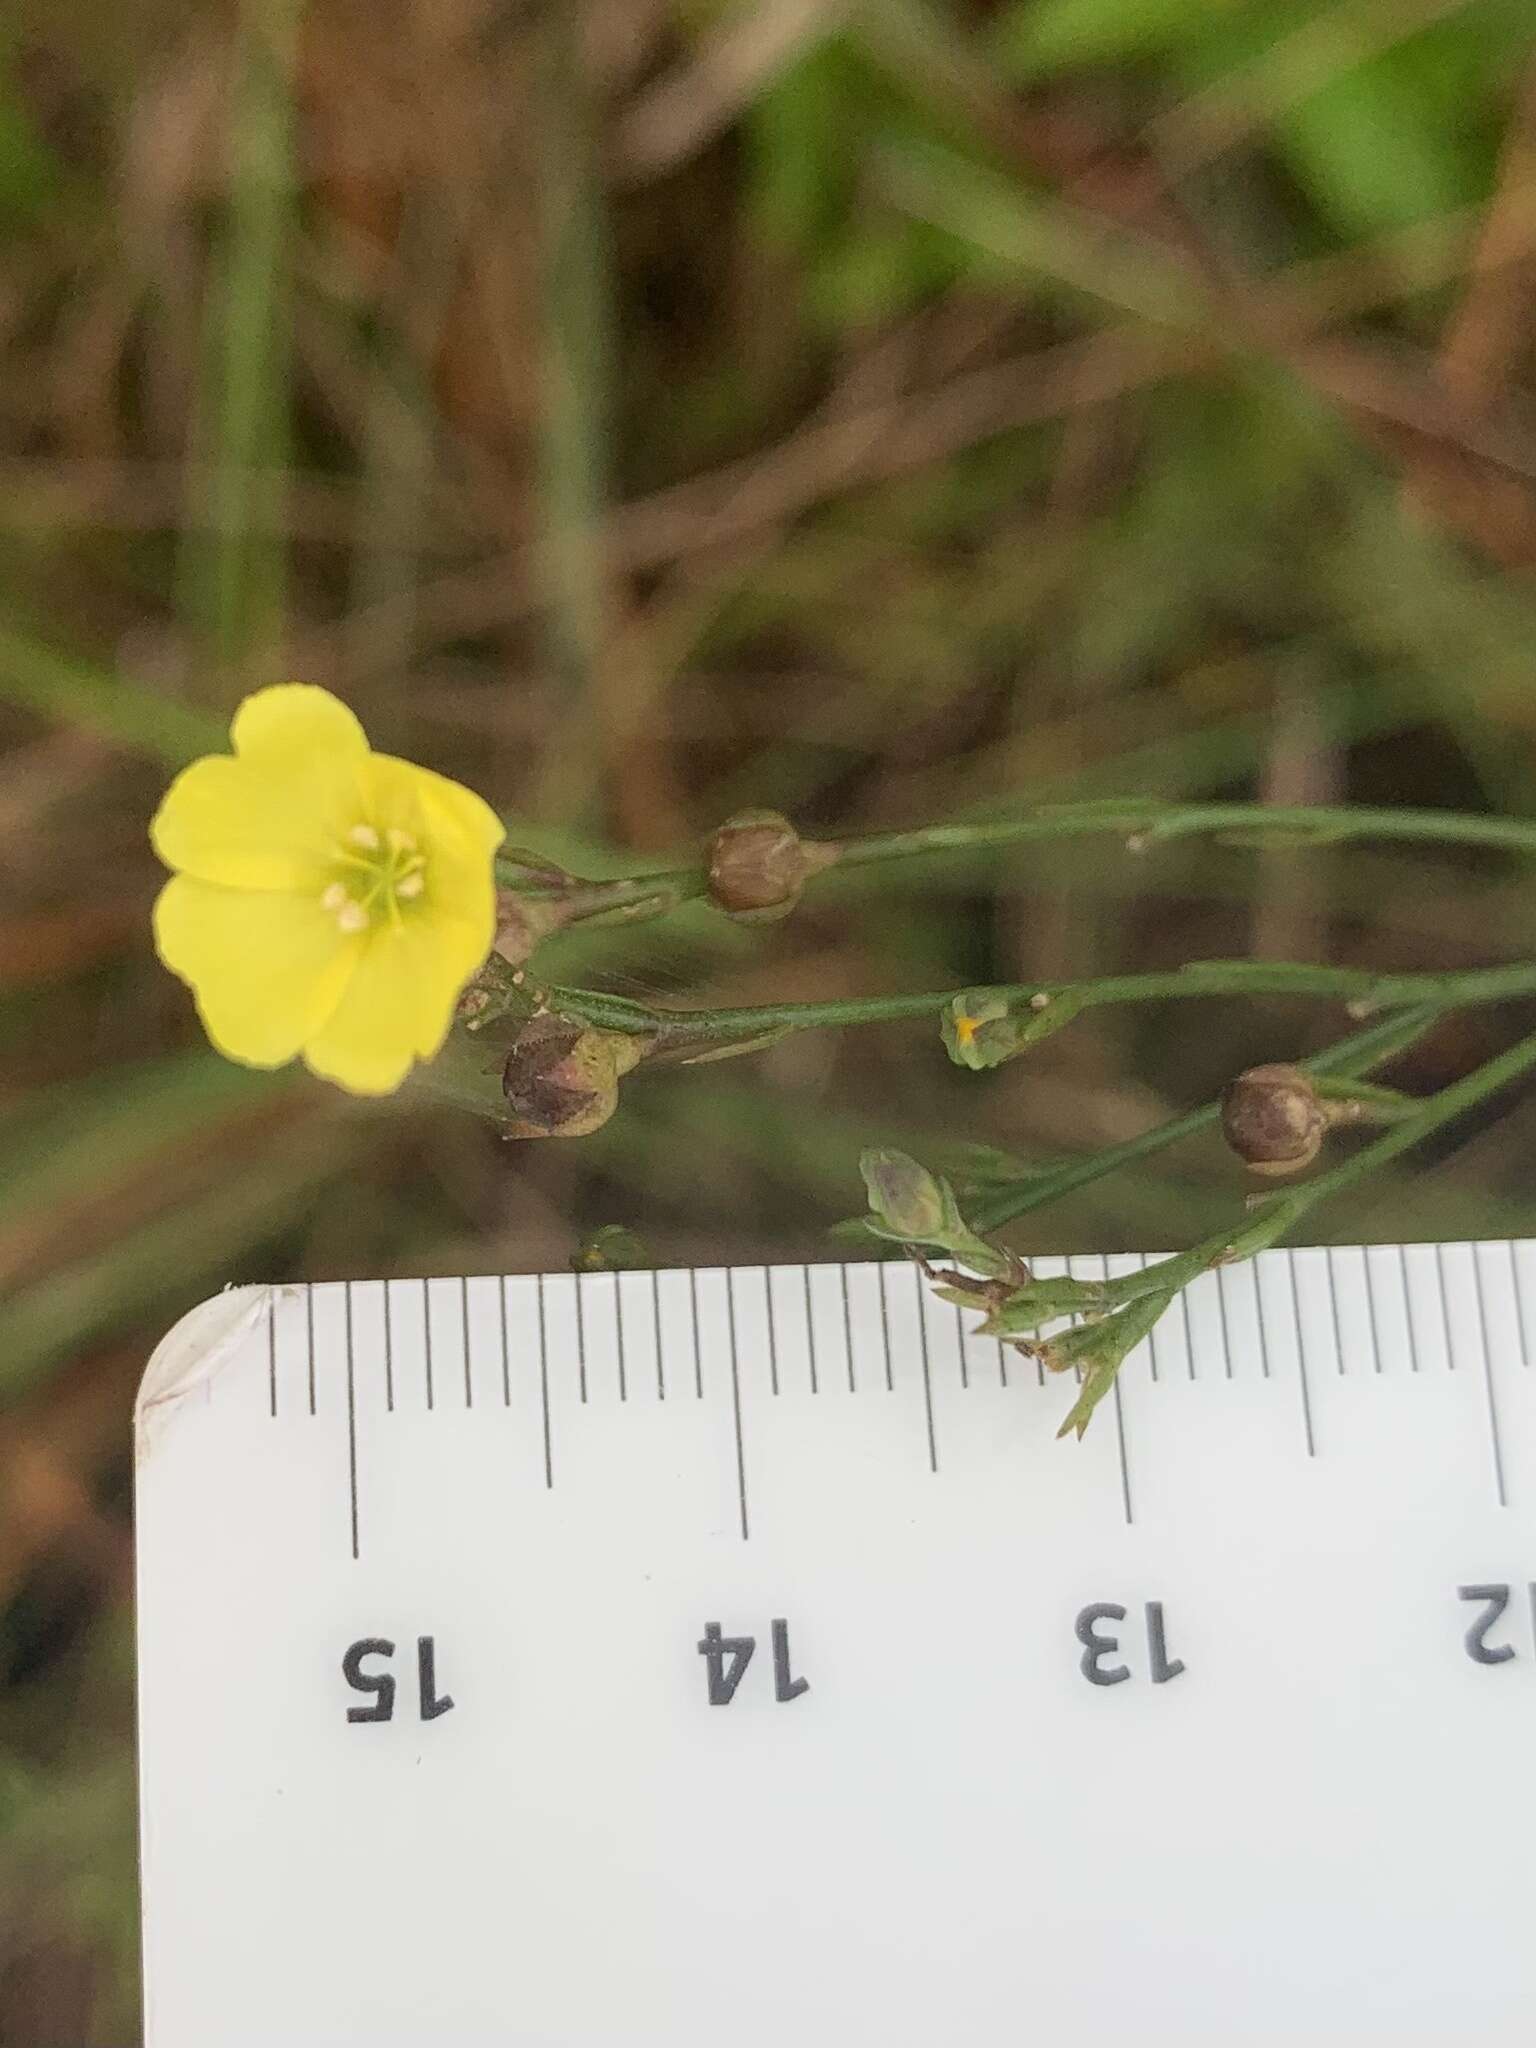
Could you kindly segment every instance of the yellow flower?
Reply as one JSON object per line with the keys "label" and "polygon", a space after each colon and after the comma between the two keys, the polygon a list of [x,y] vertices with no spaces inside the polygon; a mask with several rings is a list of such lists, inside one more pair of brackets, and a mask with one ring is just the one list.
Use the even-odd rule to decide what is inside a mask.
{"label": "yellow flower", "polygon": [[202,1022],[216,1047],[233,1060],[268,1069],[301,1055],[312,1071],[362,1095],[396,1090],[416,1058],[429,1059],[441,1048],[463,986],[488,954],[494,935],[493,855],[505,832],[485,802],[456,783],[400,759],[373,753],[353,712],[321,688],[287,683],[261,690],[241,703],[231,729],[234,754],[202,758],[177,776],[150,827],[154,848],[173,873],[154,906],[155,941],[162,962],[193,988]]}

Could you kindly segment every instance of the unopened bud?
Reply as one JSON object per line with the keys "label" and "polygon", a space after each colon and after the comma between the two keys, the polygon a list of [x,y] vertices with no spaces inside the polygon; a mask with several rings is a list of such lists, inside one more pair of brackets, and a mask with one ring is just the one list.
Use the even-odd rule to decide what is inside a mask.
{"label": "unopened bud", "polygon": [[1082,997],[1071,988],[1055,992],[1037,990],[1020,1009],[1010,997],[985,989],[964,991],[953,998],[941,1017],[941,1036],[954,1063],[975,1070],[987,1070],[1015,1057],[1069,1024],[1082,1008]]}
{"label": "unopened bud", "polygon": [[568,1018],[547,1014],[529,1019],[519,1031],[503,1068],[503,1087],[511,1113],[505,1132],[512,1137],[578,1137],[590,1134],[608,1121],[617,1105],[619,1077],[638,1061],[645,1042],[628,1035],[597,1030]]}
{"label": "unopened bud", "polygon": [[1298,1171],[1315,1161],[1329,1127],[1358,1115],[1358,1106],[1349,1102],[1324,1100],[1305,1071],[1287,1064],[1268,1064],[1249,1069],[1231,1081],[1222,1096],[1221,1115],[1223,1133],[1230,1148],[1256,1173],[1277,1177]]}
{"label": "unopened bud", "polygon": [[803,841],[789,820],[779,813],[764,810],[742,813],[719,826],[708,846],[708,896],[717,907],[744,921],[769,921],[784,916],[796,906],[807,877],[833,864],[839,856],[836,846]]}
{"label": "unopened bud", "polygon": [[909,1156],[896,1150],[872,1149],[861,1155],[860,1170],[867,1187],[870,1210],[877,1223],[894,1239],[913,1244],[931,1244],[943,1241],[950,1218],[950,1205],[946,1203],[944,1184]]}

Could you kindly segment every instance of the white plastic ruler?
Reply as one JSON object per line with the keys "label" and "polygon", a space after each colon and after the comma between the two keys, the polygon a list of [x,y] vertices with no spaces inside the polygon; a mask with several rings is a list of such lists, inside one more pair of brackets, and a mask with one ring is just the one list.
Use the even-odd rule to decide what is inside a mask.
{"label": "white plastic ruler", "polygon": [[139,1410],[140,1671],[148,2048],[752,2048],[992,2044],[1528,2048],[1536,2033],[1536,1320],[1536,1244],[1483,1243],[1273,1253],[1195,1284],[1132,1358],[1081,1445],[1053,1440],[1072,1389],[976,1334],[902,1263],[375,1283],[231,1291],[186,1318],[151,1362]]}

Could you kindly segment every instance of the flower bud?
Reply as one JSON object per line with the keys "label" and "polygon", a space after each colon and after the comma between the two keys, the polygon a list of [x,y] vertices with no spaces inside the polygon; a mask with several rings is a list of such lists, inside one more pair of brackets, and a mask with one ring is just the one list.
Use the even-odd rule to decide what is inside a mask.
{"label": "flower bud", "polygon": [[786,915],[796,906],[807,877],[836,862],[837,847],[804,842],[788,819],[776,812],[761,810],[742,813],[721,825],[710,840],[708,850],[708,897],[719,908],[743,921],[766,922]]}
{"label": "flower bud", "polygon": [[943,1183],[906,1154],[890,1149],[871,1149],[861,1155],[860,1170],[867,1187],[870,1211],[885,1233],[902,1242],[925,1245],[942,1241],[951,1216]]}
{"label": "flower bud", "polygon": [[1256,1173],[1277,1177],[1301,1170],[1316,1158],[1329,1125],[1337,1120],[1331,1106],[1321,1099],[1307,1073],[1287,1064],[1270,1064],[1251,1068],[1235,1078],[1222,1093],[1221,1126],[1228,1146]]}
{"label": "flower bud", "polygon": [[941,1035],[952,1062],[973,1070],[986,1070],[1014,1058],[1070,1023],[1084,1007],[1081,996],[1069,988],[1054,994],[1041,989],[1022,1008],[999,992],[980,989],[961,992],[950,1001],[941,1019]]}
{"label": "flower bud", "polygon": [[577,1137],[587,1135],[604,1125],[617,1106],[619,1077],[637,1062],[644,1048],[643,1041],[624,1034],[596,1030],[570,1018],[545,1013],[530,1019],[521,1027],[503,1068],[503,1089],[512,1113],[505,1128],[509,1137]]}

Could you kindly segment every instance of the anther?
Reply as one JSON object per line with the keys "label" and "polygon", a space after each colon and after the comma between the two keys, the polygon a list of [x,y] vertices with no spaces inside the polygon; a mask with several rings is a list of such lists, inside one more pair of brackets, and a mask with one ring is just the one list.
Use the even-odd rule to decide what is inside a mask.
{"label": "anther", "polygon": [[381,844],[379,835],[373,827],[365,823],[359,823],[350,828],[347,835],[349,842],[367,851],[378,851]]}
{"label": "anther", "polygon": [[421,895],[424,887],[424,875],[418,871],[404,875],[395,885],[394,892],[397,898],[412,899]]}
{"label": "anther", "polygon": [[368,925],[368,913],[361,904],[349,899],[337,912],[337,922],[344,933],[358,933]]}

